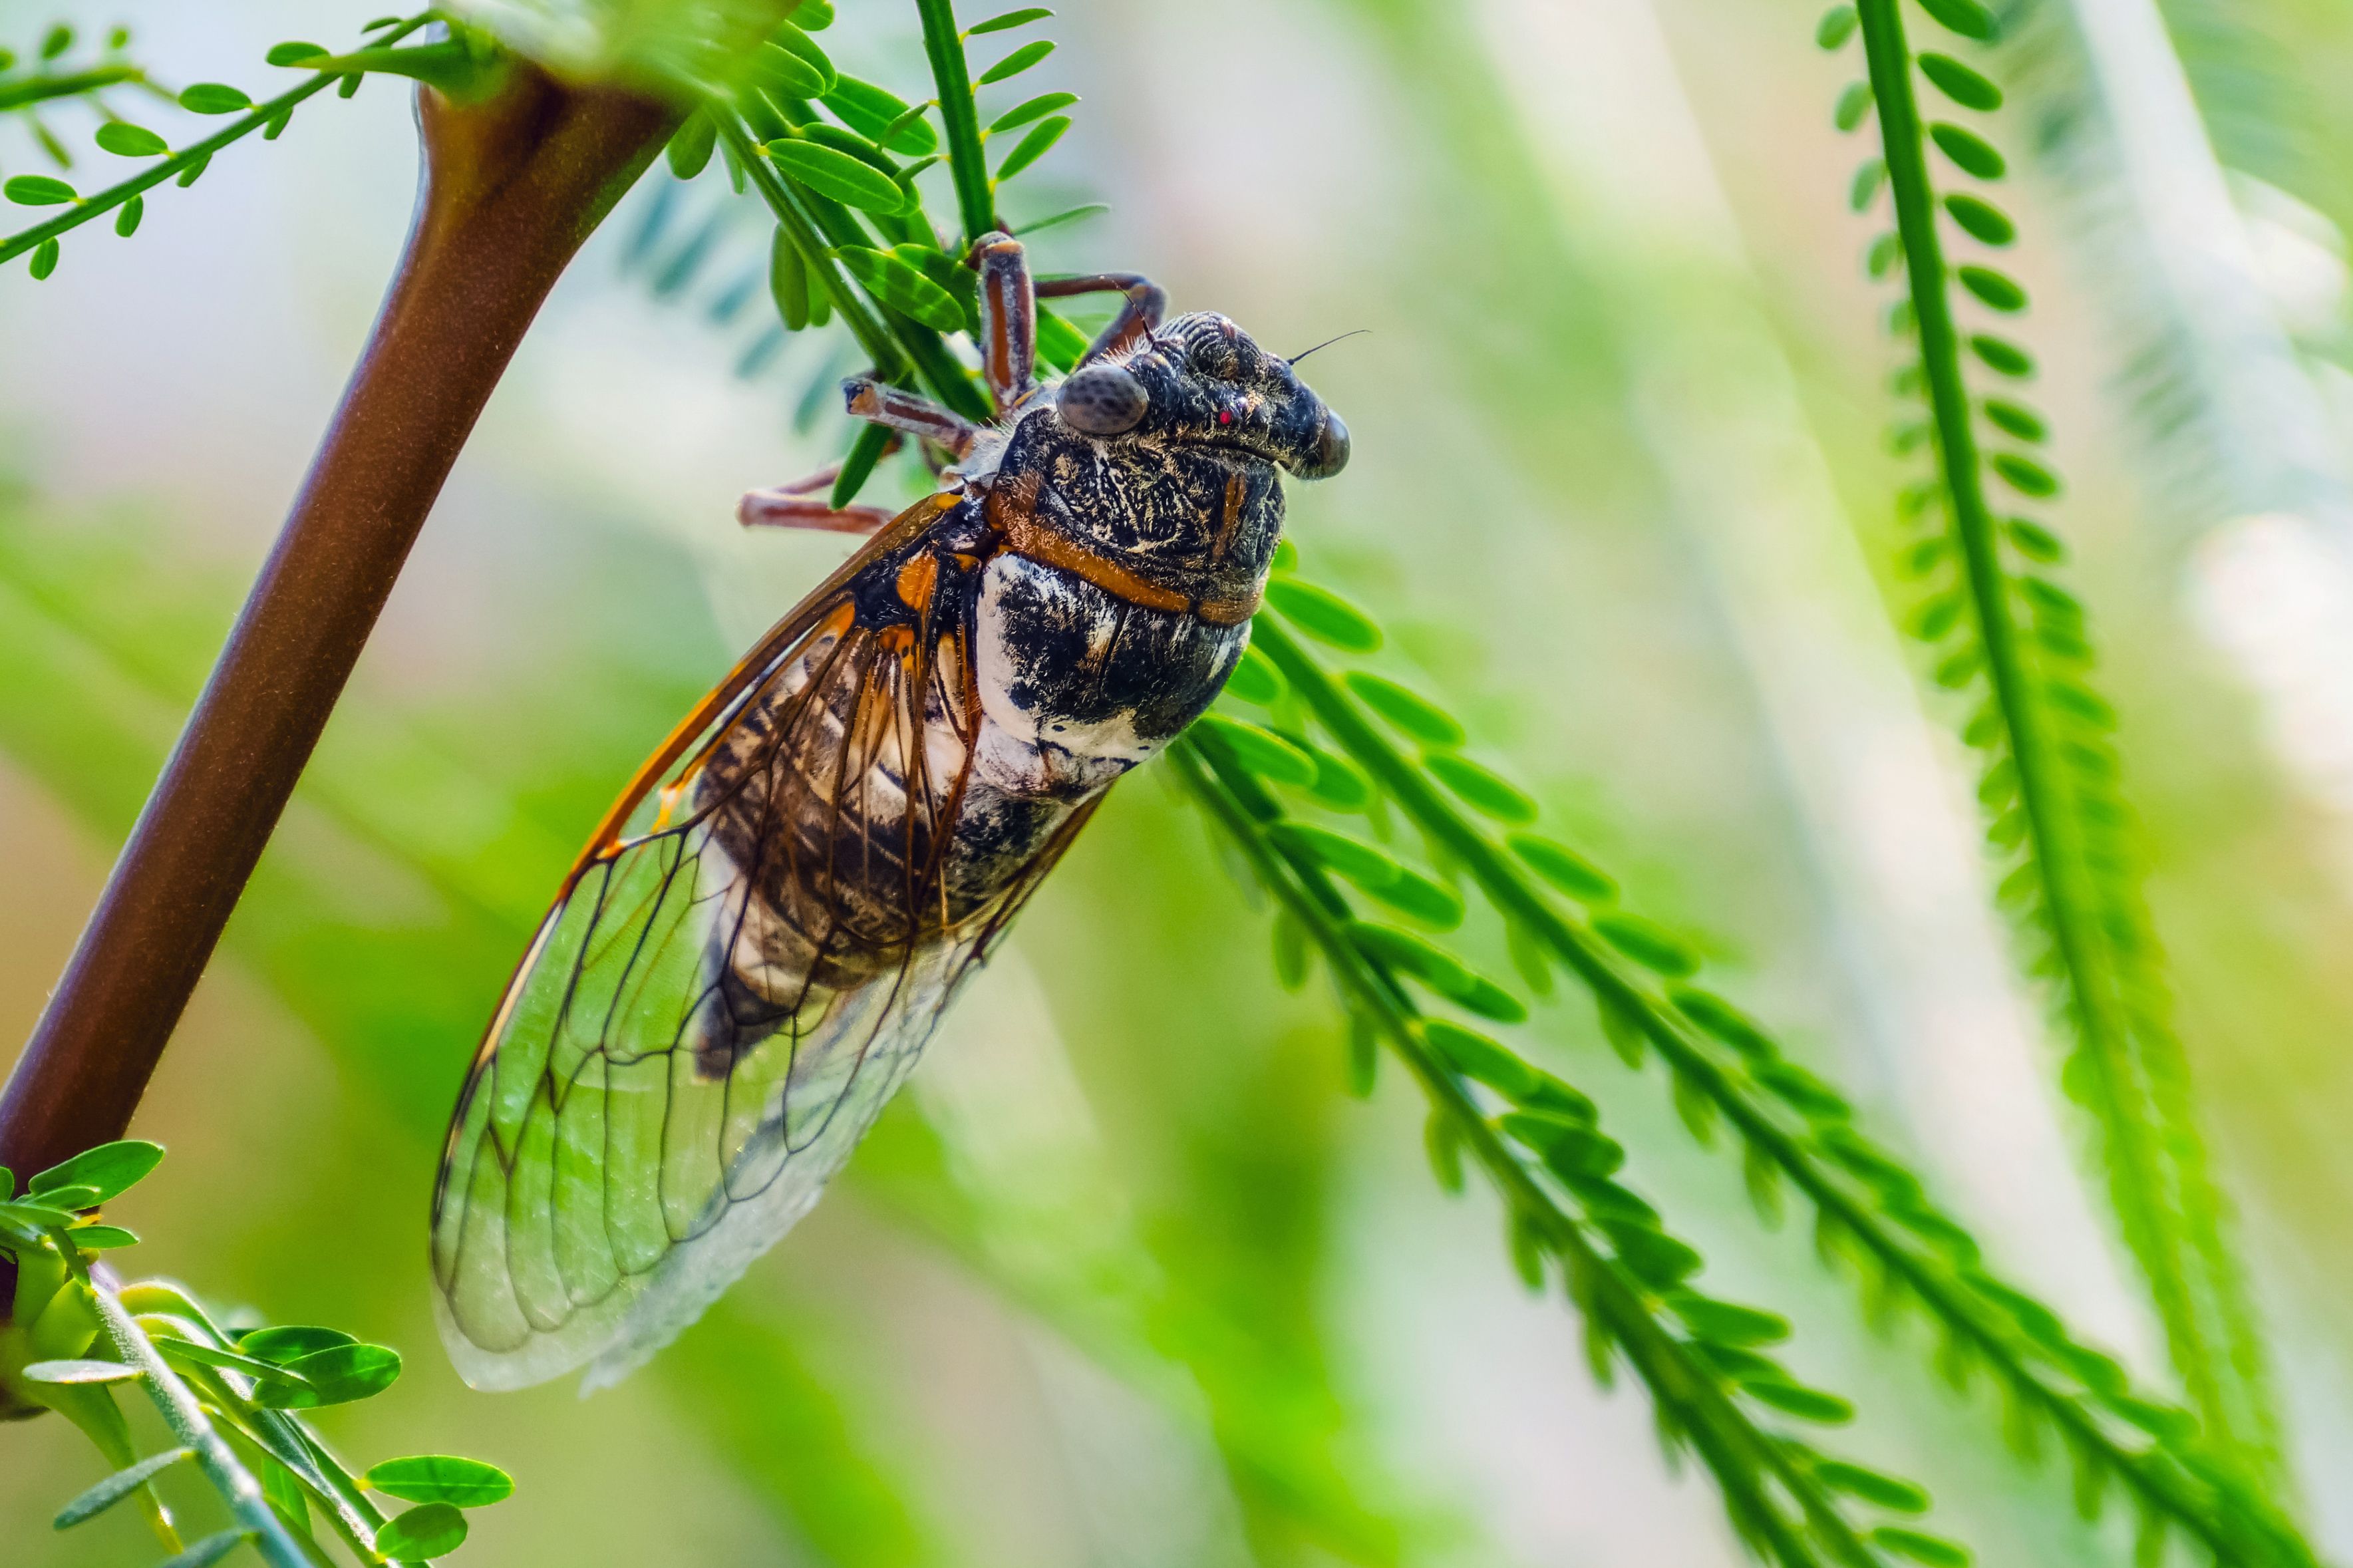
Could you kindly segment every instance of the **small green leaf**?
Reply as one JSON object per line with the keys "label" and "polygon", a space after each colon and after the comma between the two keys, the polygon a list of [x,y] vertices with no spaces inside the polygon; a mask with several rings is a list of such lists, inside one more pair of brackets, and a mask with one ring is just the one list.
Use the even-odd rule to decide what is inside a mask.
{"label": "small green leaf", "polygon": [[153,1173],[166,1152],[158,1143],[127,1139],[108,1143],[81,1152],[31,1178],[28,1191],[34,1194],[70,1186],[85,1186],[96,1191],[98,1203],[111,1200]]}
{"label": "small green leaf", "polygon": [[1611,945],[1639,963],[1669,976],[1681,977],[1694,973],[1699,965],[1698,956],[1681,938],[1658,923],[1630,913],[1609,910],[1593,918],[1594,930]]}
{"label": "small green leaf", "polygon": [[1316,778],[1305,788],[1318,802],[1334,810],[1345,813],[1363,812],[1372,805],[1375,796],[1371,783],[1362,770],[1349,759],[1307,742],[1293,741],[1311,755],[1316,763]]}
{"label": "small green leaf", "polygon": [[1825,50],[1838,50],[1854,35],[1860,19],[1852,5],[1840,4],[1832,6],[1823,14],[1818,25],[1815,37],[1819,46]]}
{"label": "small green leaf", "polygon": [[71,26],[58,23],[44,37],[39,56],[44,61],[58,58],[72,47],[76,35]]}
{"label": "small green leaf", "polygon": [[954,297],[913,265],[895,255],[858,247],[844,247],[831,252],[878,300],[923,324],[945,332],[961,330],[965,323],[964,311]]}
{"label": "small green leaf", "polygon": [[1071,121],[1069,116],[1055,115],[1040,122],[1029,132],[999,165],[995,177],[1000,183],[1010,180],[1034,163],[1049,151],[1070,128]]}
{"label": "small green leaf", "polygon": [[974,25],[965,30],[965,37],[976,37],[1010,29],[1051,16],[1056,13],[1046,7],[1026,7],[999,15]]}
{"label": "small green leaf", "polygon": [[161,1563],[155,1568],[209,1568],[252,1538],[252,1531],[241,1530],[227,1530],[204,1538]]}
{"label": "small green leaf", "polygon": [[1976,40],[1990,40],[1997,35],[1998,26],[1994,14],[1977,0],[1915,0],[1923,10],[1949,30]]}
{"label": "small green leaf", "polygon": [[1857,81],[1849,84],[1841,92],[1834,109],[1833,123],[1841,132],[1850,132],[1860,127],[1872,107],[1873,100],[1870,87],[1866,82]]}
{"label": "small green leaf", "polygon": [[32,1362],[24,1368],[22,1375],[26,1381],[40,1384],[69,1385],[104,1384],[135,1381],[143,1375],[137,1368],[119,1363],[87,1359],[59,1359]]}
{"label": "small green leaf", "polygon": [[2043,563],[2058,563],[2066,558],[2066,548],[2063,541],[2047,528],[2024,518],[2012,518],[2005,525],[2005,531],[2016,548],[2031,560]]}
{"label": "small green leaf", "polygon": [[296,41],[288,41],[273,46],[265,56],[267,63],[274,67],[288,67],[301,64],[305,61],[328,56],[332,52],[318,44]]}
{"label": "small green leaf", "polygon": [[0,1205],[0,1217],[14,1224],[29,1227],[37,1231],[50,1228],[64,1228],[73,1225],[79,1217],[71,1211],[34,1202],[27,1198]]}
{"label": "small green leaf", "polygon": [[1983,139],[1968,130],[1947,122],[1936,122],[1929,127],[1929,136],[1953,163],[1966,173],[1981,179],[1995,180],[2004,177],[2007,163],[2001,154]]}
{"label": "small green leaf", "polygon": [[1268,837],[1287,851],[1305,858],[1368,891],[1390,884],[1405,874],[1405,868],[1384,850],[1347,836],[1309,824],[1287,821],[1271,826]]}
{"label": "small green leaf", "polygon": [[72,1213],[93,1208],[100,1203],[101,1195],[96,1187],[86,1184],[44,1185],[42,1177],[36,1177],[34,1188],[26,1195],[28,1200],[56,1210]]}
{"label": "small green leaf", "polygon": [[73,1527],[102,1512],[151,1480],[156,1475],[174,1465],[194,1457],[194,1449],[185,1447],[159,1453],[113,1474],[69,1501],[56,1516],[52,1526],[59,1531]]}
{"label": "small green leaf", "polygon": [[1967,1568],[1972,1560],[1970,1552],[1963,1546],[1946,1539],[1893,1526],[1882,1526],[1871,1531],[1873,1542],[1886,1550],[1933,1568]]}
{"label": "small green leaf", "polygon": [[893,437],[882,425],[868,424],[859,432],[843,461],[830,493],[829,504],[837,510],[848,507],[869,479]]}
{"label": "small green leaf", "polygon": [[1022,46],[983,73],[975,82],[976,89],[1008,79],[1035,66],[1053,52],[1057,46],[1053,41],[1040,39]]}
{"label": "small green leaf", "polygon": [[2008,216],[1988,202],[1966,193],[1954,193],[1944,197],[1944,205],[1957,225],[1972,237],[1989,246],[2007,247],[2016,239],[2016,226]]}
{"label": "small green leaf", "polygon": [[236,1371],[253,1377],[299,1384],[307,1383],[308,1379],[284,1366],[237,1352],[227,1351],[170,1335],[156,1335],[153,1343],[169,1359],[185,1363],[198,1364]]}
{"label": "small green leaf", "polygon": [[1089,203],[1064,209],[1039,218],[1016,226],[1015,232],[1025,238],[1052,227],[1109,212],[1112,208],[1106,203]]}
{"label": "small green leaf", "polygon": [[937,149],[937,135],[918,110],[881,87],[843,74],[820,101],[841,121],[888,150],[913,156],[927,155]]}
{"label": "small green leaf", "polygon": [[1671,1290],[1701,1268],[1704,1261],[1696,1251],[1651,1225],[1630,1219],[1601,1217],[1595,1222],[1609,1238],[1620,1261],[1647,1285],[1659,1291]]}
{"label": "small green leaf", "polygon": [[1821,1425],[1843,1425],[1852,1420],[1854,1413],[1852,1404],[1837,1395],[1778,1378],[1767,1377],[1741,1383],[1743,1392],[1758,1402],[1810,1423]]}
{"label": "small green leaf", "polygon": [[1686,1291],[1677,1291],[1667,1298],[1666,1304],[1696,1337],[1717,1345],[1745,1347],[1779,1342],[1788,1337],[1790,1328],[1786,1320],[1771,1312]]}
{"label": "small green leaf", "polygon": [[1553,840],[1531,833],[1513,833],[1505,840],[1512,852],[1547,883],[1569,897],[1588,904],[1608,902],[1615,898],[1618,890],[1615,881],[1575,851]]}
{"label": "small green leaf", "polygon": [[1537,1111],[1514,1111],[1500,1117],[1498,1125],[1509,1136],[1538,1153],[1547,1167],[1567,1183],[1609,1176],[1624,1165],[1624,1149],[1614,1141],[1572,1119]]}
{"label": "small green leaf", "polygon": [[2001,453],[1991,457],[1989,464],[1999,476],[2021,493],[2033,498],[2043,499],[2055,495],[2061,488],[2057,477],[2047,468],[2029,458],[2016,454]]}
{"label": "small green leaf", "polygon": [[1270,658],[1257,649],[1246,648],[1227,679],[1224,689],[1226,693],[1260,706],[1267,706],[1280,700],[1286,685]]}
{"label": "small green leaf", "polygon": [[1458,755],[1440,752],[1423,758],[1425,769],[1452,794],[1482,815],[1504,824],[1522,825],[1535,821],[1538,814],[1536,803],[1524,792],[1487,768]]}
{"label": "small green leaf", "polygon": [[754,80],[784,97],[794,99],[816,99],[830,90],[825,72],[796,51],[776,42],[763,43],[753,56],[750,68]]}
{"label": "small green leaf", "polygon": [[1969,348],[1990,372],[2021,382],[2035,372],[2035,358],[2008,340],[1979,333],[1969,339]]}
{"label": "small green leaf", "polygon": [[1061,316],[1041,307],[1038,313],[1038,352],[1041,361],[1055,369],[1066,374],[1074,367],[1089,347],[1089,340]]}
{"label": "small green leaf", "polygon": [[783,139],[767,143],[765,153],[786,174],[819,193],[864,210],[882,214],[896,214],[905,208],[907,194],[895,181],[866,163],[845,153],[805,140]]}
{"label": "small green leaf", "polygon": [[1892,229],[1876,236],[1866,250],[1864,260],[1865,274],[1875,280],[1888,277],[1903,258],[1904,254],[1899,235]]}
{"label": "small green leaf", "polygon": [[61,253],[59,242],[54,236],[37,246],[28,265],[30,276],[36,280],[45,279],[54,272]]}
{"label": "small green leaf", "polygon": [[835,90],[839,86],[840,79],[828,56],[801,27],[787,21],[781,24],[771,37],[770,43],[794,55],[815,72],[822,85],[818,91],[797,95],[804,97],[821,97]]}
{"label": "small green leaf", "polygon": [[253,100],[241,89],[223,83],[199,83],[184,89],[177,100],[181,107],[194,113],[211,115],[235,113],[249,108]]}
{"label": "small green leaf", "polygon": [[73,203],[79,199],[74,186],[50,176],[27,174],[10,177],[0,189],[9,202],[27,205],[46,205]]}
{"label": "small green leaf", "polygon": [[665,149],[668,164],[674,178],[691,181],[708,165],[716,144],[716,124],[708,113],[698,110],[687,116],[670,138]]}
{"label": "small green leaf", "polygon": [[1464,1179],[1461,1151],[1461,1134],[1453,1121],[1441,1110],[1433,1108],[1425,1124],[1425,1144],[1435,1178],[1441,1189],[1451,1194],[1458,1194],[1464,1190]]}
{"label": "small green leaf", "polygon": [[141,1238],[134,1233],[123,1227],[107,1225],[74,1226],[68,1234],[74,1246],[84,1251],[109,1250],[137,1245]]}
{"label": "small green leaf", "polygon": [[1437,994],[1479,1016],[1509,1024],[1525,1020],[1527,1009],[1501,986],[1472,971],[1449,952],[1419,936],[1398,928],[1354,920],[1346,926],[1351,937],[1368,958],[1410,974]]}
{"label": "small green leaf", "polygon": [[15,1187],[15,1179],[13,1171],[5,1166],[0,1166],[0,1202],[4,1202],[14,1196]]}
{"label": "small green leaf", "polygon": [[1234,761],[1251,773],[1273,783],[1304,787],[1317,776],[1314,760],[1290,741],[1273,731],[1216,713],[1209,713],[1196,721],[1194,728],[1215,743],[1223,745]]}
{"label": "small green leaf", "polygon": [[1314,638],[1347,652],[1370,653],[1381,647],[1382,637],[1378,626],[1360,610],[1327,589],[1296,579],[1277,578],[1266,584],[1265,600],[1271,608]]}
{"label": "small green leaf", "polygon": [[1727,1001],[1695,986],[1675,985],[1669,988],[1670,1000],[1704,1032],[1738,1052],[1745,1058],[1755,1063],[1777,1059],[1778,1047],[1751,1019]]}
{"label": "small green leaf", "polygon": [[1916,63],[1924,75],[1948,98],[1964,108],[1986,111],[2000,108],[2004,97],[1997,85],[1964,63],[1942,54],[1930,52],[1918,55]]}
{"label": "small green leaf", "polygon": [[1788,1061],[1775,1061],[1756,1066],[1751,1071],[1757,1082],[1810,1120],[1826,1123],[1841,1122],[1852,1114],[1844,1100],[1810,1072]]}
{"label": "small green leaf", "polygon": [[829,27],[837,17],[833,0],[798,0],[784,8],[793,24],[807,31],[819,31]]}
{"label": "small green leaf", "polygon": [[1461,744],[1467,737],[1461,724],[1437,705],[1397,682],[1364,671],[1347,671],[1343,679],[1352,693],[1402,734],[1422,745],[1449,749]]}
{"label": "small green leaf", "polygon": [[1886,178],[1886,167],[1883,158],[1872,158],[1858,166],[1850,187],[1849,203],[1852,212],[1862,213],[1868,211]]}
{"label": "small green leaf", "polygon": [[2021,287],[2003,274],[1980,266],[1965,265],[1956,268],[1956,276],[1968,291],[1989,308],[2002,312],[2015,312],[2024,310],[2028,298]]}
{"label": "small green leaf", "polygon": [[2048,440],[2048,426],[2039,415],[2020,404],[2002,398],[1989,397],[1984,399],[1981,406],[1988,420],[2000,429],[2018,439],[2039,444]]}
{"label": "small green leaf", "polygon": [[377,1531],[374,1544],[377,1559],[387,1561],[418,1561],[448,1555],[462,1546],[470,1531],[467,1521],[458,1508],[447,1502],[435,1501],[410,1508],[386,1523]]}
{"label": "small green leaf", "polygon": [[1823,1485],[1862,1499],[1873,1505],[1894,1512],[1918,1513],[1926,1512],[1932,1502],[1926,1491],[1914,1483],[1846,1462],[1832,1459],[1816,1462],[1812,1472]]}
{"label": "small green leaf", "polygon": [[352,1335],[329,1328],[302,1325],[287,1325],[260,1328],[244,1334],[237,1342],[239,1352],[283,1366],[319,1351],[356,1342]]}
{"label": "small green leaf", "polygon": [[1286,990],[1296,991],[1303,987],[1311,972],[1314,951],[1311,936],[1306,928],[1287,906],[1277,910],[1271,931],[1274,968],[1279,982]]}
{"label": "small green leaf", "polygon": [[1504,1047],[1483,1035],[1444,1018],[1423,1019],[1419,1028],[1426,1041],[1453,1069],[1516,1101],[1538,1088],[1542,1075]]}
{"label": "small green leaf", "polygon": [[108,121],[99,127],[94,138],[97,145],[102,150],[120,156],[142,157],[168,153],[169,148],[164,138],[151,130],[125,121]]}
{"label": "small green leaf", "polygon": [[286,1364],[309,1384],[307,1387],[282,1381],[262,1382],[256,1386],[255,1402],[272,1408],[303,1408],[348,1403],[373,1396],[389,1387],[401,1373],[401,1359],[397,1352],[385,1346],[352,1342],[318,1351]]}
{"label": "small green leaf", "polygon": [[502,1501],[513,1493],[512,1478],[495,1466],[466,1458],[437,1455],[394,1458],[375,1465],[361,1478],[364,1485],[411,1503],[446,1503],[460,1508],[484,1507]]}
{"label": "small green leaf", "polygon": [[1068,108],[1080,101],[1079,95],[1068,92],[1052,92],[1029,99],[1003,113],[986,128],[988,134],[1000,134]]}

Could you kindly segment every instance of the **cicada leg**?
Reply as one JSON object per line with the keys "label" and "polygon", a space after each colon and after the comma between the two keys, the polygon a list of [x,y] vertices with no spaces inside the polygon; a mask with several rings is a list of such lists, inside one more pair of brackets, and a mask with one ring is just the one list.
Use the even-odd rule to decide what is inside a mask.
{"label": "cicada leg", "polygon": [[1039,280],[1033,287],[1037,298],[1062,298],[1092,293],[1119,292],[1125,300],[1113,321],[1092,342],[1079,363],[1082,365],[1146,341],[1161,323],[1166,310],[1166,292],[1144,276],[1134,273],[1106,273]]}
{"label": "cicada leg", "polygon": [[870,535],[892,521],[894,514],[886,508],[855,505],[836,510],[823,498],[792,493],[789,487],[747,492],[739,502],[738,521],[745,527],[774,527]]}
{"label": "cicada leg", "polygon": [[920,437],[960,458],[969,454],[982,428],[949,409],[908,391],[863,375],[845,378],[841,384],[848,412],[857,417]]}

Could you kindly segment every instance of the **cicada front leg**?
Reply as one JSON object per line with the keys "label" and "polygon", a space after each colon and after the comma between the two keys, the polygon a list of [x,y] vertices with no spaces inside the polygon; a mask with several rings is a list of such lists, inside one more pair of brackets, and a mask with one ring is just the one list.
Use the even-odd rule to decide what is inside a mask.
{"label": "cicada front leg", "polygon": [[1080,360],[1080,367],[1147,341],[1164,320],[1167,303],[1166,291],[1139,273],[1104,273],[1040,280],[1033,288],[1037,298],[1062,298],[1099,292],[1117,292],[1125,296],[1121,309]]}

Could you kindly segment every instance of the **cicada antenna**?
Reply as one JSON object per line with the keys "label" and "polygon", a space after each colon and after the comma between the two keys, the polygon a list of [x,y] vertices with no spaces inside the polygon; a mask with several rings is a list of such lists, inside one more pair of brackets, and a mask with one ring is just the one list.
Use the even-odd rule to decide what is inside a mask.
{"label": "cicada antenna", "polygon": [[1326,340],[1295,355],[1288,356],[1286,363],[1294,365],[1314,353],[1347,338],[1366,333],[1371,329],[1356,329]]}

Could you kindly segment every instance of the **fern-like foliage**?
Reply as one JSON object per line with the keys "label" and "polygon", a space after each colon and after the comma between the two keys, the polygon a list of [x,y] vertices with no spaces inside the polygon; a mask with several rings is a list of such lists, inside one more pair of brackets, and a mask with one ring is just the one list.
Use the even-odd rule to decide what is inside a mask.
{"label": "fern-like foliage", "polygon": [[[1866,1131],[1836,1088],[1787,1058],[1767,1030],[1719,994],[1700,987],[1694,943],[1620,905],[1617,881],[1583,854],[1534,830],[1538,810],[1525,790],[1463,753],[1465,729],[1430,699],[1364,668],[1333,672],[1309,642],[1361,656],[1381,646],[1381,630],[1360,608],[1296,574],[1296,552],[1286,545],[1225,708],[1201,721],[1205,747],[1225,746],[1237,766],[1331,816],[1332,826],[1293,816],[1266,830],[1285,849],[1424,928],[1451,926],[1463,911],[1452,889],[1335,826],[1352,816],[1395,810],[1430,843],[1439,864],[1468,879],[1504,922],[1514,953],[1532,986],[1559,971],[1591,994],[1604,1031],[1630,1068],[1656,1059],[1684,1122],[1704,1142],[1726,1131],[1741,1155],[1761,1217],[1775,1220],[1788,1192],[1810,1207],[1821,1254],[1848,1269],[1873,1309],[1906,1308],[1937,1335],[1941,1369],[1958,1386],[1982,1377],[2001,1394],[2014,1440],[2048,1434],[2072,1464],[2077,1505],[2089,1517],[2115,1495],[2128,1504],[2151,1551],[2168,1535],[2185,1539],[2219,1563],[2311,1565],[2313,1554],[2281,1513],[2208,1450],[2192,1415],[2136,1388],[2116,1361],[2082,1342],[2048,1307],[1989,1268],[1974,1237],[1932,1201],[1921,1181]],[[1517,1002],[1426,937],[1359,924],[1347,928],[1393,969],[1485,1018],[1510,1017]],[[1277,913],[1276,965],[1296,982],[1307,943],[1288,903]],[[1262,723],[1234,719],[1232,702],[1257,705]]]}
{"label": "fern-like foliage", "polygon": [[[162,1280],[120,1285],[101,1259],[141,1239],[97,1211],[155,1169],[164,1152],[155,1144],[126,1140],[93,1148],[31,1178],[20,1194],[9,1172],[0,1168],[0,1252],[14,1265],[15,1287],[8,1325],[0,1329],[0,1411],[55,1410],[80,1428],[116,1471],[66,1504],[54,1524],[68,1531],[134,1497],[172,1560],[165,1568],[203,1568],[248,1543],[273,1568],[312,1568],[322,1558],[314,1517],[365,1563],[420,1563],[458,1550],[469,1534],[465,1510],[502,1501],[513,1489],[507,1474],[480,1461],[443,1455],[391,1459],[355,1477],[293,1411],[367,1399],[389,1387],[402,1370],[398,1352],[325,1327],[254,1325],[231,1332],[182,1288]],[[193,1462],[228,1509],[231,1526],[187,1543],[153,1488],[159,1476]],[[177,1446],[141,1458],[113,1389],[134,1383],[147,1393]],[[416,1504],[389,1520],[370,1492]]]}
{"label": "fern-like foliage", "polygon": [[1444,919],[1444,897],[1402,890],[1437,887],[1365,844],[1292,821],[1266,781],[1269,773],[1309,788],[1318,769],[1312,752],[1267,731],[1229,720],[1204,722],[1172,750],[1179,775],[1240,850],[1307,952],[1323,957],[1356,1032],[1358,1081],[1368,1088],[1375,1048],[1392,1051],[1429,1096],[1430,1155],[1441,1184],[1459,1191],[1467,1159],[1506,1205],[1511,1253],[1530,1289],[1544,1289],[1556,1269],[1583,1320],[1593,1372],[1606,1383],[1622,1360],[1649,1392],[1662,1444],[1695,1454],[1716,1479],[1734,1529],[1763,1557],[1786,1568],[1883,1563],[1888,1553],[1955,1568],[1970,1561],[1965,1548],[1903,1523],[1858,1524],[1858,1505],[1883,1519],[1925,1511],[1929,1497],[1916,1484],[1831,1457],[1782,1428],[1777,1417],[1834,1426],[1852,1417],[1846,1400],[1801,1383],[1762,1349],[1788,1334],[1778,1316],[1693,1289],[1701,1255],[1672,1235],[1654,1207],[1615,1178],[1625,1152],[1602,1131],[1591,1100],[1479,1031],[1422,1013],[1413,995],[1426,991],[1484,1017],[1516,1022],[1526,1011],[1509,992],[1413,931],[1361,917],[1332,876],[1335,865],[1389,905],[1410,904]]}
{"label": "fern-like foliage", "polygon": [[[1918,358],[1900,380],[1924,405],[1925,417],[1898,429],[1897,445],[1932,457],[1936,478],[1907,495],[1907,511],[1943,521],[1911,548],[1905,563],[1924,585],[1909,629],[1936,651],[1934,680],[1968,703],[1964,737],[1984,760],[1978,795],[2002,871],[1998,898],[2016,924],[2029,971],[2047,981],[2056,1022],[2071,1043],[2062,1084],[2092,1114],[2122,1235],[2147,1279],[2176,1363],[2212,1446],[2266,1472],[2276,1466],[2277,1441],[2251,1307],[2224,1237],[2226,1219],[2193,1116],[2185,1055],[2171,1027],[2163,962],[2142,893],[2141,851],[2120,785],[2113,708],[2093,688],[2084,606],[2050,572],[2063,552],[2044,524],[1997,513],[1997,506],[2049,501],[2061,483],[2040,454],[2047,426],[2010,388],[2033,368],[2031,355],[2003,336],[1964,329],[1961,310],[2010,317],[2026,309],[2025,289],[1983,259],[1947,264],[1947,241],[1994,251],[2015,242],[2015,223],[1976,188],[2003,176],[2006,159],[1980,132],[1955,120],[1923,124],[1915,76],[1954,109],[1978,116],[2000,106],[2000,89],[1966,60],[1935,50],[1913,58],[1897,0],[1866,0],[1830,11],[1817,37],[1835,49],[1860,37],[1869,76],[1841,100],[1840,121],[1851,129],[1876,112],[1883,155],[1866,163],[1853,188],[1867,211],[1886,190],[1895,222],[1868,253],[1874,273],[1904,272],[1909,292],[1894,321]],[[1995,16],[1976,0],[1919,0],[1928,18],[1964,43],[1993,37]],[[2000,390],[1973,392],[1970,360]],[[1950,175],[1931,175],[1931,144]]]}
{"label": "fern-like foliage", "polygon": [[[408,18],[385,18],[370,26],[373,43],[341,56],[315,44],[287,41],[269,49],[266,63],[308,73],[300,86],[259,102],[237,86],[215,82],[195,84],[174,94],[159,88],[148,73],[121,56],[129,36],[118,29],[99,61],[77,69],[57,63],[74,47],[75,35],[68,26],[53,28],[41,46],[39,65],[20,75],[10,74],[11,59],[0,58],[0,113],[15,111],[27,119],[36,138],[62,174],[74,166],[67,143],[37,115],[38,106],[79,100],[98,120],[92,137],[99,151],[116,157],[145,161],[136,174],[86,196],[68,180],[50,174],[16,174],[0,184],[0,195],[17,206],[62,208],[56,216],[0,238],[0,264],[29,253],[32,277],[46,279],[59,263],[62,236],[112,211],[116,234],[128,237],[142,221],[145,192],[170,180],[187,187],[202,175],[215,153],[256,132],[272,141],[285,131],[298,104],[332,87],[348,99],[370,72],[410,76],[459,90],[480,79],[497,55],[486,37],[428,11]],[[162,134],[119,113],[106,94],[127,87],[141,89],[193,116],[237,116],[220,131],[175,148]],[[397,42],[434,20],[442,20],[450,37],[438,42],[398,49]]]}

